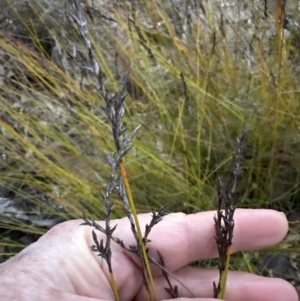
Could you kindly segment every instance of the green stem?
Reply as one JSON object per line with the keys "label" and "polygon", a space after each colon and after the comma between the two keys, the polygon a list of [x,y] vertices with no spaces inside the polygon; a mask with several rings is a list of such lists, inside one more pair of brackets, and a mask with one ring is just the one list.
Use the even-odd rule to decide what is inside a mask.
{"label": "green stem", "polygon": [[131,191],[127,176],[126,170],[123,162],[120,162],[120,168],[122,176],[126,189],[130,206],[134,219],[136,227],[140,245],[142,250],[142,253],[147,273],[150,283],[154,296],[154,301],[158,301],[158,296],[151,270],[150,265],[147,254],[144,242],[143,241],[143,237],[139,223],[136,210]]}
{"label": "green stem", "polygon": [[228,272],[229,268],[230,258],[230,251],[231,247],[230,245],[227,249],[226,254],[226,259],[225,270],[222,272],[220,282],[220,291],[218,295],[219,300],[220,299],[224,299],[225,298],[226,288]]}
{"label": "green stem", "polygon": [[120,301],[119,294],[118,295],[118,290],[115,280],[114,275],[111,271],[110,273],[110,277],[112,289],[115,297],[115,301]]}

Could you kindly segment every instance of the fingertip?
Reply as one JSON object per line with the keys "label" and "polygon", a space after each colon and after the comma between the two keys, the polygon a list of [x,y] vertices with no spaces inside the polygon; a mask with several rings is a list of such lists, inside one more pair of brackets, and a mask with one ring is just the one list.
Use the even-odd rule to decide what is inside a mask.
{"label": "fingertip", "polygon": [[266,288],[269,292],[269,300],[276,301],[282,301],[283,295],[285,301],[298,301],[299,299],[297,292],[293,285],[285,280],[278,278],[268,278],[268,282],[269,283],[265,282],[265,287],[262,286],[262,289]]}
{"label": "fingertip", "polygon": [[274,216],[274,222],[277,223],[278,227],[278,230],[280,230],[281,238],[279,242],[285,237],[288,231],[289,227],[288,221],[285,213],[280,211],[272,210],[266,210],[265,208],[265,211],[269,211],[269,214],[273,214]]}
{"label": "fingertip", "polygon": [[[233,240],[233,247],[234,251],[239,250],[245,250],[245,246],[247,246],[247,250],[254,250],[258,249],[272,246],[277,244],[283,240],[286,235],[288,231],[288,222],[286,217],[284,213],[275,210],[265,209],[237,209],[235,217],[235,234]],[[249,241],[252,243],[249,245]]]}
{"label": "fingertip", "polygon": [[226,293],[226,297],[230,300],[264,301],[270,300],[275,301],[282,301],[283,299],[286,301],[298,301],[298,294],[296,290],[290,283],[285,280],[278,278],[268,278],[245,273],[241,272],[236,272],[229,275]]}
{"label": "fingertip", "polygon": [[[278,294],[282,293],[282,296],[287,296],[286,301],[299,301],[299,297],[295,287],[289,282],[285,280],[277,278],[275,278],[273,279],[277,282],[273,284],[276,285],[282,289],[279,289]],[[274,301],[277,299],[275,298],[274,298]],[[278,299],[279,301],[279,298]]]}

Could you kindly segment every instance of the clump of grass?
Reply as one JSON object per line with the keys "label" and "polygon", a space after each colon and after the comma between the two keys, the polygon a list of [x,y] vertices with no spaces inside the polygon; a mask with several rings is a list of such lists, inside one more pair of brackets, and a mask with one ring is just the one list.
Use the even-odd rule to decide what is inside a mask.
{"label": "clump of grass", "polygon": [[[246,1],[247,9],[237,1],[230,7],[224,8],[216,1],[187,1],[183,4],[161,1],[143,1],[129,5],[115,1],[114,6],[102,6],[82,1],[82,9],[86,11],[91,39],[95,46],[94,55],[102,69],[104,87],[110,91],[117,91],[123,74],[128,73],[129,79],[126,86],[130,103],[123,121],[130,130],[139,124],[143,125],[143,139],[136,138],[134,149],[127,155],[127,172],[138,210],[144,212],[168,202],[170,211],[194,212],[213,208],[216,195],[215,184],[219,172],[230,159],[229,155],[234,147],[231,137],[237,137],[246,124],[251,130],[247,136],[250,147],[246,150],[243,174],[236,190],[241,196],[238,207],[267,207],[291,212],[299,207],[299,118],[297,114],[299,105],[298,77],[299,73],[298,28],[292,21],[296,19],[297,10],[293,9],[291,0],[284,9],[289,22],[289,35],[277,35],[277,27],[282,34],[284,28],[276,23],[276,10],[268,9],[266,17],[262,2]],[[1,214],[10,220],[1,223],[1,227],[22,230],[31,233],[43,233],[46,229],[33,221],[36,214],[63,220],[80,217],[83,207],[93,219],[105,217],[105,207],[99,200],[99,183],[106,183],[106,175],[112,171],[106,164],[108,150],[114,149],[114,141],[109,137],[110,128],[102,109],[103,99],[94,88],[95,78],[82,77],[82,66],[88,66],[89,60],[79,34],[64,16],[61,1],[32,1],[32,6],[24,8],[19,1],[1,0],[6,10],[13,9],[9,16],[13,23],[4,23],[0,39],[1,76],[0,81],[1,135],[1,190],[7,199],[19,199],[17,208],[27,217],[27,221],[18,218],[11,206]],[[123,203],[116,199],[112,218],[122,216]],[[18,27],[27,29],[18,34]],[[236,12],[234,20],[230,11]]]}

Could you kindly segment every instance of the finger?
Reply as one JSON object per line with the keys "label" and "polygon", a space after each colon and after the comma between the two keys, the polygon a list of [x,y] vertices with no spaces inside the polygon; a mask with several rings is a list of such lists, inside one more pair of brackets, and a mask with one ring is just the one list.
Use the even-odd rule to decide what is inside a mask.
{"label": "finger", "polygon": [[12,287],[4,288],[0,287],[1,291],[1,300],[10,301],[30,301],[34,300],[45,301],[104,301],[108,299],[101,299],[76,295],[62,292],[58,290],[52,288],[40,289],[36,287],[24,290],[16,290],[16,287]]}
{"label": "finger", "polygon": [[180,297],[182,298],[177,298],[167,299],[161,300],[164,301],[219,301],[217,300],[222,301],[221,299],[209,298],[184,298]]}
{"label": "finger", "polygon": [[[217,257],[217,251],[215,237],[214,221],[213,218],[216,212],[210,211],[191,215],[187,215],[180,213],[171,214],[165,217],[164,220],[154,227],[151,232],[149,237],[151,242],[146,245],[150,248],[149,255],[157,258],[157,249],[163,255],[166,266],[171,272],[193,261],[203,259]],[[237,209],[234,217],[235,223],[232,252],[244,250],[255,250],[271,246],[280,242],[286,234],[288,229],[288,224],[284,214],[273,210],[255,209]],[[118,220],[118,226],[114,235],[122,239],[129,244],[135,244],[127,219]],[[151,217],[147,214],[141,215],[139,219],[143,230],[146,223],[150,222]],[[132,257],[134,261],[138,263],[137,258]]]}
{"label": "finger", "polygon": [[[0,282],[0,292],[3,287],[13,287],[17,284],[18,287],[15,293],[22,292],[29,287],[34,287],[47,292],[48,287],[52,288],[53,292],[62,296],[61,299],[49,298],[49,300],[70,300],[74,299],[76,295],[85,296],[107,300],[114,300],[114,295],[111,286],[110,277],[106,262],[96,253],[91,251],[90,246],[94,243],[92,237],[90,227],[80,227],[81,220],[74,220],[57,225],[50,230],[35,243],[25,249],[0,267],[0,278],[2,273],[6,275],[4,281]],[[128,259],[125,251],[120,248],[113,253],[113,268],[119,293],[123,300],[131,300],[136,293],[142,281],[140,269]],[[13,298],[7,300],[22,300],[24,299]],[[64,297],[66,294],[70,294],[70,299]],[[122,285],[126,282],[126,286]]]}
{"label": "finger", "polygon": [[[229,272],[225,299],[232,301],[279,301],[283,300],[288,301],[298,301],[298,296],[296,291],[292,285],[281,279],[271,278],[267,278],[243,272]],[[190,291],[198,298],[213,298],[213,283],[218,281],[218,270],[208,270],[189,267],[186,267],[174,273],[175,277],[186,285],[189,291],[188,291],[172,278],[170,280],[173,286],[177,285],[178,287],[179,297],[192,298]],[[162,277],[158,277],[156,280],[156,286],[160,300],[163,299],[169,299],[170,296],[165,289],[168,287],[166,280]],[[142,288],[138,294],[136,300],[144,300],[144,291]]]}

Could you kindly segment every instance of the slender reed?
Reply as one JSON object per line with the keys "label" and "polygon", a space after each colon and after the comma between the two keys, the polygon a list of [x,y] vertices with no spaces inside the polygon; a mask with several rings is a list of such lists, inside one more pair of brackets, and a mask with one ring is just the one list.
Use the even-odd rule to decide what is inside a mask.
{"label": "slender reed", "polygon": [[227,278],[230,261],[230,255],[233,235],[234,227],[234,219],[236,196],[236,188],[238,176],[241,172],[241,162],[243,155],[245,144],[244,145],[245,132],[240,139],[237,139],[237,153],[233,157],[232,167],[229,176],[225,182],[225,184],[219,176],[217,190],[218,195],[217,214],[214,218],[215,224],[215,235],[219,257],[219,279],[218,284],[213,283],[214,293],[215,298],[225,299]]}
{"label": "slender reed", "polygon": [[[119,300],[116,286],[112,271],[110,241],[115,228],[110,228],[109,223],[112,204],[109,199],[112,192],[117,191],[120,198],[124,205],[125,212],[130,222],[132,231],[137,244],[135,250],[137,254],[142,260],[143,274],[144,284],[148,300],[158,300],[158,297],[151,270],[146,248],[147,237],[152,227],[161,220],[161,218],[165,213],[159,216],[153,215],[152,224],[146,228],[146,235],[143,236],[139,223],[136,210],[131,191],[123,159],[132,147],[131,141],[138,132],[140,125],[128,136],[126,134],[127,128],[123,126],[122,118],[125,111],[124,103],[126,96],[124,92],[126,87],[127,79],[124,80],[125,84],[121,87],[119,91],[112,96],[109,95],[104,86],[103,79],[103,74],[93,53],[91,41],[88,36],[87,21],[83,18],[79,1],[73,0],[72,5],[73,10],[69,14],[73,21],[75,22],[87,49],[90,65],[84,67],[85,75],[91,74],[97,77],[97,81],[95,87],[105,101],[105,105],[102,109],[111,125],[113,138],[116,150],[116,153],[109,156],[108,160],[112,170],[112,174],[109,182],[107,194],[102,193],[106,208],[106,227],[105,231],[106,237],[106,243],[104,248],[103,241],[99,242],[96,235],[93,231],[94,245],[91,250],[99,252],[99,255],[105,259],[108,265],[111,276],[111,280],[116,300]],[[91,225],[91,222],[86,219],[84,225]]]}

